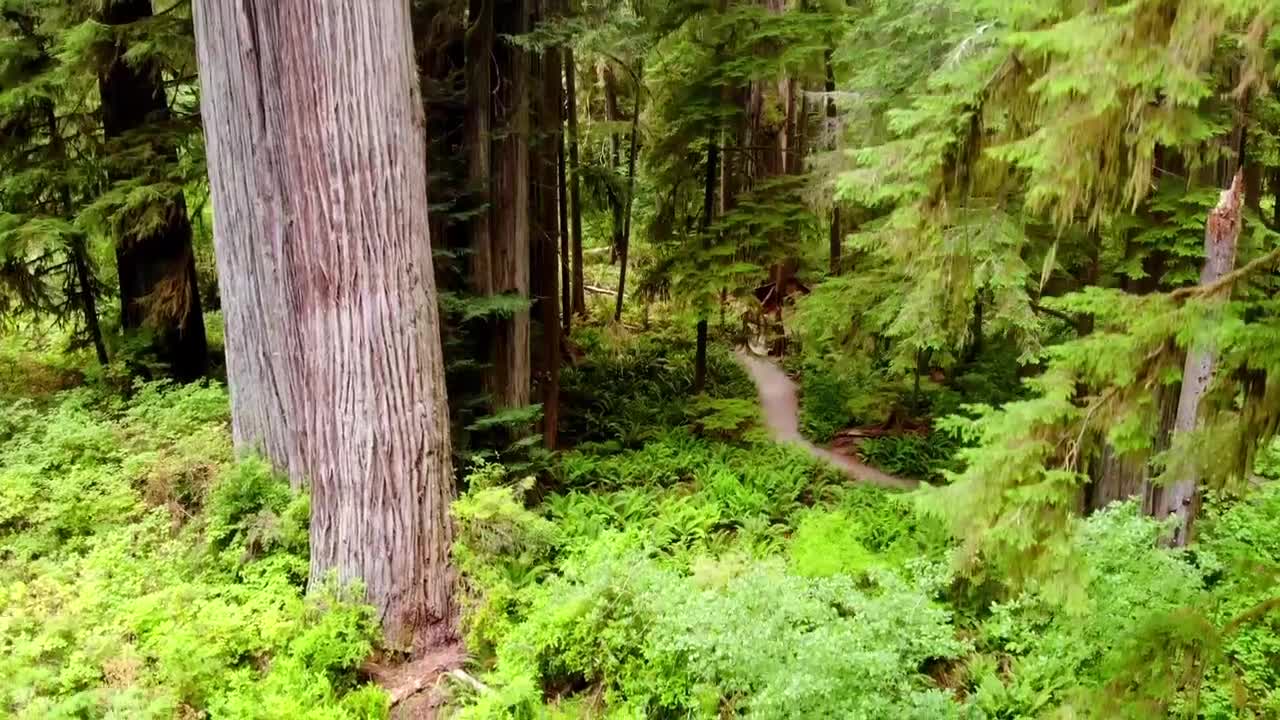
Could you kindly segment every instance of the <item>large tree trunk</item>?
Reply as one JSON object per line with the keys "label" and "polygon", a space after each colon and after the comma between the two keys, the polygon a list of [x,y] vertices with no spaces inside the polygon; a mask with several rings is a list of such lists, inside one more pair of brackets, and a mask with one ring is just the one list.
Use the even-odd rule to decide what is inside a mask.
{"label": "large tree trunk", "polygon": [[[127,221],[115,241],[120,291],[122,327],[128,331],[148,327],[154,334],[153,347],[158,359],[166,365],[174,378],[185,382],[199,378],[207,371],[208,351],[196,276],[191,229],[184,196],[180,190],[143,212],[161,217],[159,225],[141,233],[132,231],[132,221]],[[124,59],[128,48],[120,40],[111,47],[111,59],[99,76],[103,129],[107,141],[120,140],[125,134],[171,119],[159,70],[150,64],[131,64]],[[101,20],[109,26],[127,25],[152,16],[151,0],[116,0],[105,4]],[[150,139],[152,151],[168,164],[176,161],[176,148]],[[115,180],[124,179],[118,171],[111,173]]]}
{"label": "large tree trunk", "polygon": [[564,51],[565,65],[565,79],[567,99],[568,134],[570,198],[572,205],[571,217],[572,237],[572,296],[573,312],[582,315],[586,315],[584,281],[579,161],[578,121],[576,95],[576,69],[572,47],[566,47]]}
{"label": "large tree trunk", "polygon": [[[1201,285],[1209,285],[1231,272],[1235,266],[1238,242],[1242,225],[1242,173],[1237,170],[1230,187],[1223,191],[1216,207],[1210,211],[1206,224],[1205,239],[1205,259],[1200,278]],[[1211,385],[1217,360],[1214,347],[1194,346],[1188,349],[1174,427],[1175,435],[1194,431],[1199,423],[1201,402]],[[1172,515],[1179,519],[1171,543],[1175,546],[1185,545],[1190,538],[1194,519],[1198,510],[1198,487],[1200,478],[1189,468],[1162,492],[1161,502],[1155,509],[1156,518],[1161,519]],[[1230,294],[1230,285],[1217,291],[1214,298],[1224,302]]]}
{"label": "large tree trunk", "polygon": [[[530,67],[527,51],[504,39],[493,48],[497,71],[498,84],[494,93],[496,138],[491,189],[493,291],[527,299],[530,295],[530,198],[529,121]],[[495,410],[529,406],[531,369],[530,346],[530,311],[523,308],[508,318],[500,319],[493,337],[492,365],[489,386]],[[529,30],[529,0],[492,0],[497,3],[494,18],[498,35],[516,36]]]}
{"label": "large tree trunk", "polygon": [[311,483],[311,584],[318,587],[332,570],[340,582],[363,580],[368,600],[379,610],[389,643],[422,647],[453,640],[457,632],[450,563],[452,478],[448,419],[426,208],[425,140],[407,3],[347,3],[336,0],[248,0],[238,3],[197,0],[194,15],[215,222],[215,241],[227,328],[228,369],[238,443],[264,449],[274,464]]}

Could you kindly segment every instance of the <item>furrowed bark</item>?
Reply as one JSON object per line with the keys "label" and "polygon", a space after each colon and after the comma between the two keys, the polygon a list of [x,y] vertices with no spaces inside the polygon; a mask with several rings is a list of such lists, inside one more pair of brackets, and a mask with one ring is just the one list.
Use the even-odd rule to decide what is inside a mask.
{"label": "furrowed bark", "polygon": [[448,511],[453,494],[448,417],[426,206],[425,138],[407,3],[347,3],[336,0],[247,0],[241,3],[196,0],[194,14],[215,221],[215,240],[227,327],[228,368],[238,442],[265,450],[274,463],[310,483],[312,500],[310,585],[319,588],[332,571],[340,583],[362,580],[368,601],[379,609],[389,644],[422,648],[457,639],[450,553],[452,526]]}

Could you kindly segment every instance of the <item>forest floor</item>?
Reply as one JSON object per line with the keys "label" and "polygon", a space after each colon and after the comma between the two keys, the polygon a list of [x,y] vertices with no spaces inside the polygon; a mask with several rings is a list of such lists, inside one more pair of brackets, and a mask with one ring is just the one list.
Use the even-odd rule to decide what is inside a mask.
{"label": "forest floor", "polygon": [[435,720],[448,699],[445,684],[449,673],[461,669],[467,659],[467,655],[461,643],[440,648],[407,662],[386,664],[370,663],[363,668],[364,673],[386,691],[389,699],[392,720]]}
{"label": "forest floor", "polygon": [[818,446],[804,437],[800,430],[800,409],[796,384],[775,362],[745,350],[737,350],[734,356],[756,385],[763,419],[775,440],[800,446],[814,457],[834,465],[855,479],[883,487],[911,490],[921,485],[918,479],[895,477],[847,455]]}

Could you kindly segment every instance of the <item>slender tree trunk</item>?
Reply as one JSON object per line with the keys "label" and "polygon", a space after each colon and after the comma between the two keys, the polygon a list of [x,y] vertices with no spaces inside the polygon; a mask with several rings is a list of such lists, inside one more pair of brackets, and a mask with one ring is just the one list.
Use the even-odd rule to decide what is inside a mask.
{"label": "slender tree trunk", "polygon": [[[68,240],[68,250],[75,273],[76,290],[75,299],[81,311],[88,336],[100,365],[106,366],[109,361],[96,307],[96,294],[94,286],[92,265],[90,261],[84,236],[76,230]],[[45,106],[45,116],[51,143],[56,154],[65,160],[66,154],[53,105],[50,101]],[[74,217],[74,206],[68,181],[64,178],[58,189],[64,217]]]}
{"label": "slender tree trunk", "polygon": [[[465,103],[464,140],[467,156],[467,185],[475,203],[468,224],[468,283],[472,292],[479,297],[491,297],[497,294],[498,244],[493,233],[494,224],[501,207],[493,193],[494,148],[497,143],[493,131],[493,87],[495,43],[494,5],[501,0],[470,0],[467,27],[464,44]],[[512,376],[500,372],[500,365],[508,356],[509,345],[498,339],[509,340],[518,319],[491,315],[483,319],[473,336],[475,340],[474,355],[485,363],[479,374],[479,388],[488,401],[478,411],[481,415],[502,409],[510,396],[509,389],[504,389],[503,379]],[[486,442],[501,444],[505,438],[507,428],[496,428]]]}
{"label": "slender tree trunk", "polygon": [[70,252],[75,270],[79,300],[87,331],[97,359],[101,366],[107,365],[109,360],[98,318],[93,280],[92,267],[89,261],[84,236],[77,232],[70,241]]}
{"label": "slender tree trunk", "polygon": [[[1234,270],[1242,220],[1241,215],[1243,174],[1237,170],[1230,187],[1223,191],[1216,207],[1209,213],[1205,234],[1205,259],[1200,278],[1201,286],[1210,284]],[[1199,426],[1201,403],[1212,382],[1217,360],[1216,352],[1212,347],[1192,346],[1187,353],[1174,430],[1176,434],[1190,433]],[[1171,542],[1175,546],[1183,546],[1189,541],[1198,509],[1198,487],[1200,479],[1189,468],[1164,491],[1161,505],[1156,508],[1156,516],[1160,519],[1173,515],[1179,519]],[[1214,298],[1224,302],[1230,295],[1230,287],[1219,290]]]}
{"label": "slender tree trunk", "polygon": [[642,81],[643,66],[638,64],[635,79],[635,91],[636,95],[630,132],[627,187],[624,224],[619,253],[620,269],[618,293],[616,299],[615,322],[620,322],[624,303],[633,207],[638,146],[638,124],[643,90]]}
{"label": "slender tree trunk", "polygon": [[[710,230],[716,205],[715,200],[720,153],[719,142],[719,129],[717,125],[709,132],[704,189],[704,199],[700,230],[704,236],[702,242],[707,243],[706,235]],[[704,316],[698,320],[696,331],[695,371],[694,392],[699,394],[705,389],[707,368],[708,320]]]}
{"label": "slender tree trunk", "polygon": [[[128,331],[148,327],[155,333],[153,349],[175,379],[185,382],[202,377],[207,370],[208,350],[196,276],[191,227],[183,194],[179,191],[143,212],[163,218],[156,227],[141,233],[133,231],[129,220],[115,238],[120,291],[122,327]],[[171,119],[159,71],[152,63],[133,64],[124,59],[128,48],[120,40],[110,47],[111,59],[99,77],[104,135],[108,141],[120,141],[125,134]],[[101,18],[109,26],[127,25],[152,16],[151,0],[107,0]],[[151,150],[168,164],[177,161],[176,148],[151,140]],[[113,180],[126,179],[138,171],[131,167],[123,173],[118,169],[109,172]]]}
{"label": "slender tree trunk", "polygon": [[[611,127],[609,135],[611,151],[610,156],[611,167],[613,171],[610,176],[610,185],[605,189],[612,216],[610,264],[616,264],[622,242],[624,218],[623,200],[614,183],[621,160],[620,138],[616,130]],[[606,120],[611,126],[620,121],[620,111],[618,105],[616,80],[613,70],[607,62],[600,66],[600,74],[604,93]]]}
{"label": "slender tree trunk", "polygon": [[580,188],[578,124],[576,94],[576,67],[572,48],[567,46],[564,50],[565,64],[565,84],[567,96],[568,138],[570,192],[572,207],[571,221],[572,231],[572,311],[584,317],[586,313],[585,300]]}
{"label": "slender tree trunk", "polygon": [[264,449],[274,464],[311,483],[311,585],[320,586],[332,570],[340,582],[362,581],[369,601],[378,609],[390,644],[423,647],[454,640],[457,634],[450,553],[453,486],[448,420],[427,213],[424,120],[414,60],[407,3],[348,3],[337,0],[247,0],[241,3],[196,0],[194,14],[223,306],[227,321],[228,369],[238,443]]}
{"label": "slender tree trunk", "polygon": [[498,0],[470,0],[469,16],[471,24],[466,33],[466,79],[465,102],[467,110],[467,120],[465,124],[465,141],[468,159],[468,183],[478,199],[485,204],[484,211],[475,213],[470,220],[470,283],[473,291],[480,295],[492,295],[494,291],[493,263],[494,259],[491,230],[491,217],[495,211],[491,190],[492,59],[494,47],[493,3]]}
{"label": "slender tree trunk", "polygon": [[973,316],[970,326],[970,335],[969,344],[965,354],[965,361],[969,363],[975,362],[983,352],[984,346],[984,313],[985,305],[982,290],[975,292]]}
{"label": "slender tree trunk", "polygon": [[[824,51],[824,62],[826,75],[824,88],[827,95],[825,106],[827,125],[826,132],[828,143],[833,150],[838,146],[837,127],[837,109],[833,93],[837,90],[832,59],[833,51],[830,47]],[[838,202],[833,201],[831,216],[829,244],[829,271],[832,276],[840,275],[843,237],[841,223],[841,214]]]}
{"label": "slender tree trunk", "polygon": [[[495,292],[513,294],[520,298],[530,298],[530,211],[529,104],[531,79],[528,53],[507,39],[494,47],[498,81],[495,96],[496,117],[495,128],[501,134],[495,143],[492,194],[492,261]],[[493,338],[494,347],[490,390],[496,410],[530,405],[530,312],[525,308],[500,321]],[[494,0],[496,32],[504,36],[516,36],[529,30],[529,0]]]}
{"label": "slender tree trunk", "polygon": [[[561,295],[560,305],[561,309],[563,330],[566,335],[572,331],[572,285],[570,253],[570,234],[568,226],[568,196],[565,139],[562,132],[557,145],[557,193],[559,216],[559,237],[560,249],[559,256]],[[563,126],[563,118],[557,121]]]}
{"label": "slender tree trunk", "polygon": [[1272,171],[1273,214],[1273,227],[1280,228],[1280,167]]}

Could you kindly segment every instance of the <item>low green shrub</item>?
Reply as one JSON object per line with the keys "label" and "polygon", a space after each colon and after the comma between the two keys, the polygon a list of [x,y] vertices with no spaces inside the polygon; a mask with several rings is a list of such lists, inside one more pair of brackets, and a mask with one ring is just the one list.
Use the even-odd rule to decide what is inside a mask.
{"label": "low green shrub", "polygon": [[953,435],[945,431],[936,430],[926,434],[905,434],[866,439],[859,447],[859,452],[867,462],[891,474],[917,478],[936,483],[942,479],[945,471],[956,469],[955,453],[960,445]]}
{"label": "low green shrub", "polygon": [[891,573],[876,573],[868,586],[844,577],[806,579],[789,573],[777,562],[746,564],[730,562],[725,571],[703,568],[689,575],[654,556],[642,532],[610,532],[567,558],[556,575],[531,590],[527,613],[497,646],[495,671],[487,679],[497,689],[478,697],[461,712],[464,718],[529,717],[541,707],[544,687],[557,694],[596,693],[611,716],[716,718],[727,712],[755,718],[832,717],[950,717],[959,715],[959,707],[918,670],[929,660],[958,658],[966,647],[955,635],[946,610],[928,599],[937,588],[911,584]]}
{"label": "low green shrub", "polygon": [[128,402],[81,387],[52,396],[45,411],[23,404],[7,422],[12,431],[0,445],[0,716],[20,718],[101,717],[386,718],[386,693],[361,683],[357,669],[379,639],[374,610],[357,602],[359,587],[340,592],[334,587],[306,596],[308,502],[260,460],[231,461],[226,390],[216,385],[171,386],[150,384],[137,387]]}

